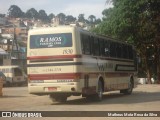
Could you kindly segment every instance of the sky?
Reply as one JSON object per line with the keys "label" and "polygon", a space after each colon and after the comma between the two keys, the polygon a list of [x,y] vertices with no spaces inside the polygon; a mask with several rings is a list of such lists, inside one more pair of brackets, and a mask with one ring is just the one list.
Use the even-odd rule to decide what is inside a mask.
{"label": "sky", "polygon": [[56,15],[60,13],[63,13],[67,15],[73,15],[74,17],[78,17],[79,14],[83,14],[86,16],[83,16],[87,19],[89,15],[93,15],[97,17],[95,18],[102,18],[102,11],[107,8],[112,6],[110,5],[105,4],[106,2],[106,0],[0,0],[0,13],[3,14],[7,14],[8,10],[9,9],[11,5],[16,5],[21,8],[22,11],[25,12],[29,9],[31,8],[35,8],[38,11],[42,9],[46,11],[47,15],[48,14],[52,13]]}

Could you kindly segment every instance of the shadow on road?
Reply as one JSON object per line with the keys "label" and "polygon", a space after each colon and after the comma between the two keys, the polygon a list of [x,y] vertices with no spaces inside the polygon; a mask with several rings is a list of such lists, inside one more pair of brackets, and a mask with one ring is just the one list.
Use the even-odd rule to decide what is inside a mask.
{"label": "shadow on road", "polygon": [[3,95],[5,96],[1,96],[0,99],[7,98],[13,98],[24,97],[28,97],[26,96],[20,96],[16,95],[18,96],[14,95],[10,96],[11,95]]}
{"label": "shadow on road", "polygon": [[160,92],[142,92],[138,91],[140,92],[134,92],[130,95],[125,95],[118,93],[114,93],[106,94],[103,96],[103,100],[99,102],[90,100],[88,100],[85,98],[76,99],[72,100],[68,100],[67,102],[63,103],[53,103],[50,105],[81,105],[90,104],[92,105],[97,104],[101,105],[100,104],[104,105],[102,104],[132,104],[136,103],[153,102],[160,101]]}

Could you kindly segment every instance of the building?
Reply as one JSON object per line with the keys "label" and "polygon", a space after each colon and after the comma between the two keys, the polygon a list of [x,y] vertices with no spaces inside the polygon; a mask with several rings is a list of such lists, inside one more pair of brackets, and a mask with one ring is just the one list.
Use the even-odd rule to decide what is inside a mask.
{"label": "building", "polygon": [[[20,19],[16,19],[8,18],[8,23],[4,25],[1,25],[0,28],[0,48],[4,50],[8,53],[8,57],[7,58],[3,58],[3,65],[10,65],[21,64],[23,65],[26,60],[26,51],[21,50],[21,48],[18,43],[20,42],[24,42],[24,44],[27,43],[28,27],[26,27]],[[2,59],[1,60],[2,62]]]}
{"label": "building", "polygon": [[7,21],[8,20],[4,17],[0,17],[0,25],[5,25]]}

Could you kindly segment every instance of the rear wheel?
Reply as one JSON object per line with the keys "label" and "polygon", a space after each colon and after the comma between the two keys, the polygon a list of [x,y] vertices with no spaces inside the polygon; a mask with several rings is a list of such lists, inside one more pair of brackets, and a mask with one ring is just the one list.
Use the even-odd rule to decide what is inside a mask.
{"label": "rear wheel", "polygon": [[95,96],[95,100],[98,101],[102,101],[103,94],[103,90],[102,83],[100,80],[98,83],[98,90],[96,95]]}
{"label": "rear wheel", "polygon": [[120,94],[121,93],[128,95],[132,94],[133,89],[134,85],[132,78],[129,83],[129,85],[128,89],[120,90]]}

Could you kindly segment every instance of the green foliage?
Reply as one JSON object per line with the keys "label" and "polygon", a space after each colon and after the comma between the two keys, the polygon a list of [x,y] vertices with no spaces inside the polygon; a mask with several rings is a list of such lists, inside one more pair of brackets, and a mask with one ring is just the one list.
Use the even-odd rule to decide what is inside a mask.
{"label": "green foliage", "polygon": [[[159,36],[160,36],[159,30],[160,32],[160,1],[158,0],[112,0],[113,8],[105,9],[102,13],[104,17],[102,23],[93,31],[100,34],[107,35],[118,38],[121,40],[125,41],[132,44],[136,47],[138,52],[142,58],[145,66],[146,66],[146,71],[151,71],[149,67],[154,66],[151,64],[156,61],[157,64],[158,62],[160,58],[156,59],[152,58],[152,56],[158,56],[156,55],[160,53],[156,50],[160,48]],[[152,60],[154,62],[151,62],[149,61]],[[160,68],[160,65],[158,64],[158,65]]]}
{"label": "green foliage", "polygon": [[88,21],[89,20],[91,24],[94,24],[96,20],[96,17],[93,15],[91,15],[88,17]]}
{"label": "green foliage", "polygon": [[66,15],[64,13],[60,13],[56,16],[59,18],[61,24],[64,24]]}
{"label": "green foliage", "polygon": [[48,16],[47,15],[45,11],[46,10],[39,10],[39,19],[40,19],[44,22],[49,22]]}
{"label": "green foliage", "polygon": [[15,5],[11,5],[9,9],[8,10],[8,15],[11,17],[16,17],[14,18],[22,17],[23,16],[23,12],[22,11],[19,7]]}
{"label": "green foliage", "polygon": [[5,17],[5,14],[0,14],[0,17]]}
{"label": "green foliage", "polygon": [[155,38],[155,34],[158,32],[157,25],[155,25],[153,21],[155,13],[160,12],[159,9],[158,5],[160,5],[160,2],[156,1],[158,0],[112,0],[114,6],[115,7],[104,10],[102,13],[104,15],[103,22],[94,30],[97,32],[101,34],[108,35],[119,38],[134,44],[136,46],[143,42],[148,42],[146,43],[152,42]]}
{"label": "green foliage", "polygon": [[32,8],[28,10],[27,9],[26,16],[28,18],[38,19],[39,13],[37,12],[38,11],[33,8]]}
{"label": "green foliage", "polygon": [[78,19],[79,22],[84,22],[85,21],[84,14],[79,14]]}
{"label": "green foliage", "polygon": [[70,23],[73,22],[75,22],[76,18],[71,15],[66,16],[66,19],[65,20]]}
{"label": "green foliage", "polygon": [[101,19],[99,17],[97,20],[96,18],[95,24],[100,24],[101,23]]}
{"label": "green foliage", "polygon": [[52,13],[50,15],[49,13],[48,19],[49,17],[49,21],[50,21],[56,16]]}
{"label": "green foliage", "polygon": [[[38,12],[35,8],[31,8],[26,11],[26,13],[22,11],[19,7],[15,5],[11,5],[9,9],[8,8],[8,13],[9,17],[17,18],[21,18],[23,17],[31,19],[35,19],[35,20],[39,19],[43,21],[44,23],[48,23],[51,22],[52,19],[55,18],[55,15],[52,13],[48,15],[47,14],[45,11],[46,10],[41,10]],[[85,19],[84,14],[79,14],[78,18],[78,22],[81,22],[89,24],[95,26],[97,24],[101,23],[101,19],[96,19],[96,16],[92,15],[91,15],[87,18],[90,20]],[[65,15],[64,13],[60,13],[58,14],[57,15],[58,19],[59,17],[60,23],[61,24],[68,24],[76,21],[76,17],[74,17],[71,15]],[[4,14],[0,14],[0,17],[4,17],[5,16]]]}

